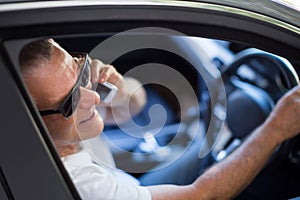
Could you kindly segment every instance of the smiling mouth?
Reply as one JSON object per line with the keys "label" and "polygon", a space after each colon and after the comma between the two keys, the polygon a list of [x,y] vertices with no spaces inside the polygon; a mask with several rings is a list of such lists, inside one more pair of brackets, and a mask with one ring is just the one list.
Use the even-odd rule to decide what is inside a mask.
{"label": "smiling mouth", "polygon": [[91,116],[87,119],[80,122],[80,124],[81,124],[85,123],[89,121],[95,116],[95,112],[93,112]]}

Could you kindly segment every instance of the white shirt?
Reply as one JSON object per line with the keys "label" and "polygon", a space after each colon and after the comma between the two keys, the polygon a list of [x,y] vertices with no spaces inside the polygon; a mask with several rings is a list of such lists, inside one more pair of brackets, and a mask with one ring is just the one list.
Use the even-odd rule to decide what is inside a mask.
{"label": "white shirt", "polygon": [[79,152],[62,158],[62,160],[79,193],[84,200],[136,200],[151,200],[151,196],[149,191],[145,187],[139,186],[129,182],[123,181],[118,180],[119,173],[115,173],[115,175],[94,162],[88,152],[83,149]]}

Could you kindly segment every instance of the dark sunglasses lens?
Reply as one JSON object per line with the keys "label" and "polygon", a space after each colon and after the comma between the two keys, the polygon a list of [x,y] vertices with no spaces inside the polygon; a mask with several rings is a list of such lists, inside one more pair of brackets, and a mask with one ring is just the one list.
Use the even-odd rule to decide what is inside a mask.
{"label": "dark sunglasses lens", "polygon": [[73,112],[77,107],[80,99],[80,88],[77,88],[76,91],[75,90],[72,96],[72,108]]}
{"label": "dark sunglasses lens", "polygon": [[74,111],[77,107],[80,99],[80,88],[78,88],[80,87],[76,88],[72,94],[66,101],[62,109],[62,114],[67,118],[68,118],[72,115]]}
{"label": "dark sunglasses lens", "polygon": [[90,70],[89,66],[86,66],[83,72],[82,78],[81,81],[81,85],[82,87],[86,87],[88,84],[90,80]]}
{"label": "dark sunglasses lens", "polygon": [[64,105],[62,110],[62,114],[67,118],[69,118],[73,113],[77,106],[79,102],[80,96],[80,90],[78,87],[73,93],[67,100]]}
{"label": "dark sunglasses lens", "polygon": [[61,111],[63,115],[67,118],[68,118],[72,115],[73,111],[72,106],[72,100],[73,102],[72,98],[73,100],[72,96],[74,95],[71,95],[65,102],[63,106]]}
{"label": "dark sunglasses lens", "polygon": [[[86,87],[88,85],[90,78],[90,69],[88,63],[87,64],[85,59],[85,64],[88,66],[81,66],[84,68],[82,72],[81,78],[80,82],[79,80],[79,85],[77,84],[77,87],[75,88],[74,89],[70,96],[68,96],[63,106],[62,107],[61,111],[64,116],[64,117],[68,118],[72,115],[74,111],[77,107],[80,99],[80,87],[78,86]],[[74,57],[83,58],[83,56],[81,55],[73,55]]]}

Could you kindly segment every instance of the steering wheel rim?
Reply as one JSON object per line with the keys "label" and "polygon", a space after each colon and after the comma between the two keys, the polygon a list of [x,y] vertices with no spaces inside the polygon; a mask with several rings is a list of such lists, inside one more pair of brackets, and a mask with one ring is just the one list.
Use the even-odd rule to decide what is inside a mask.
{"label": "steering wheel rim", "polygon": [[237,54],[235,59],[229,66],[222,70],[222,76],[225,83],[228,78],[228,77],[232,76],[242,64],[244,64],[249,60],[255,58],[260,58],[268,60],[274,63],[276,67],[280,70],[283,76],[287,89],[290,89],[297,85],[299,85],[299,78],[296,73],[289,61],[279,56],[260,50],[254,48],[250,48],[240,52]]}
{"label": "steering wheel rim", "polygon": [[[281,89],[281,96],[290,89],[294,87],[299,84],[299,79],[292,65],[287,60],[283,58],[267,52],[262,51],[257,49],[251,48],[252,49],[247,49],[237,54],[235,60],[229,65],[222,70],[222,77],[225,85],[227,86],[230,84],[231,78],[235,75],[237,71],[242,65],[246,64],[252,60],[250,59],[263,59],[272,62],[278,69],[282,76],[282,82],[285,87]],[[274,161],[281,160],[288,157],[288,155],[291,150],[299,140],[299,136],[290,139],[281,144],[274,152],[267,163],[267,165],[274,162]],[[231,84],[234,88],[230,91],[226,91],[228,97],[234,91],[241,88],[236,84]],[[273,99],[275,104],[278,99]],[[227,116],[227,119],[231,117]],[[263,123],[263,121],[260,122]]]}

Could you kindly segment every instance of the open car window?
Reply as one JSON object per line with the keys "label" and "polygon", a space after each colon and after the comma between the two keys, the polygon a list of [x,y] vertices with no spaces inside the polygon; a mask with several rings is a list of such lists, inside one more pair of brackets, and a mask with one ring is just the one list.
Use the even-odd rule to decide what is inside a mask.
{"label": "open car window", "polygon": [[[220,162],[242,143],[249,133],[262,123],[277,101],[288,89],[298,82],[298,69],[289,60],[244,44],[221,40],[190,36],[185,35],[169,30],[157,28],[144,28],[131,30],[107,37],[99,36],[54,38],[59,44],[69,52],[78,52],[84,49],[92,59],[96,58],[106,63],[112,64],[124,77],[133,77],[140,81],[147,94],[147,103],[138,115],[133,116],[127,122],[118,124],[106,124],[103,133],[91,139],[82,140],[82,147],[86,149],[95,161],[103,165],[109,170],[114,171],[116,167],[138,178],[145,173],[169,167],[174,162],[178,160],[193,146],[199,146],[199,157],[209,163]],[[11,57],[17,56],[20,49],[31,40],[7,42],[7,48]],[[49,144],[54,145],[50,132]],[[239,102],[246,101],[241,107],[237,106]],[[248,111],[248,116],[238,115]],[[37,109],[34,104],[32,112],[36,112]],[[15,63],[18,72],[20,63]],[[170,31],[170,33],[161,33],[161,31]],[[105,119],[105,113],[99,112]],[[37,120],[41,120],[37,111]],[[122,49],[117,49],[121,43]]]}
{"label": "open car window", "polygon": [[[252,9],[241,9],[247,2],[230,8],[235,3],[224,5],[207,1],[188,4],[173,3],[166,5],[157,2],[120,5],[107,3],[83,2],[78,6],[75,1],[66,1],[65,5],[55,5],[49,2],[41,8],[30,3],[11,8],[7,5],[0,13],[4,20],[0,23],[1,29],[1,71],[2,91],[6,92],[1,101],[1,109],[5,115],[3,119],[3,131],[5,135],[0,145],[3,150],[1,155],[0,172],[1,190],[5,191],[7,199],[22,197],[26,199],[41,199],[45,193],[48,199],[63,199],[81,198],[56,148],[54,140],[35,103],[35,99],[26,86],[19,67],[18,59],[21,48],[30,42],[44,38],[52,38],[68,52],[85,52],[92,58],[114,66],[119,73],[126,77],[133,77],[141,83],[146,93],[147,101],[143,109],[136,115],[132,116],[126,123],[106,124],[103,133],[81,144],[94,160],[113,172],[118,168],[138,179],[148,172],[153,172],[171,167],[174,162],[179,162],[192,148],[197,147],[197,157],[203,160],[203,166],[194,170],[199,175],[209,166],[224,159],[240,146],[252,131],[264,121],[280,97],[293,87],[299,83],[299,34],[298,21],[292,22],[295,10],[279,17],[271,18],[278,13],[284,13],[284,9],[264,16],[263,7],[256,13]],[[298,140],[294,140],[282,151],[278,151],[267,165],[266,170],[273,167],[272,163],[293,162],[291,171],[296,173],[299,165],[296,148]],[[257,189],[254,195],[265,195],[270,198],[272,188],[260,183],[275,183],[283,186],[287,179],[286,170],[280,170],[280,181],[268,174],[253,184]],[[284,186],[290,189],[289,197],[299,196],[297,179],[294,184]],[[100,108],[99,114],[104,118],[108,114]],[[67,77],[61,85],[67,86],[68,81]],[[26,183],[32,179],[33,187]],[[161,12],[153,16],[153,10]],[[34,186],[37,192],[30,192]],[[268,9],[277,9],[277,5]],[[242,195],[249,195],[248,190]]]}

